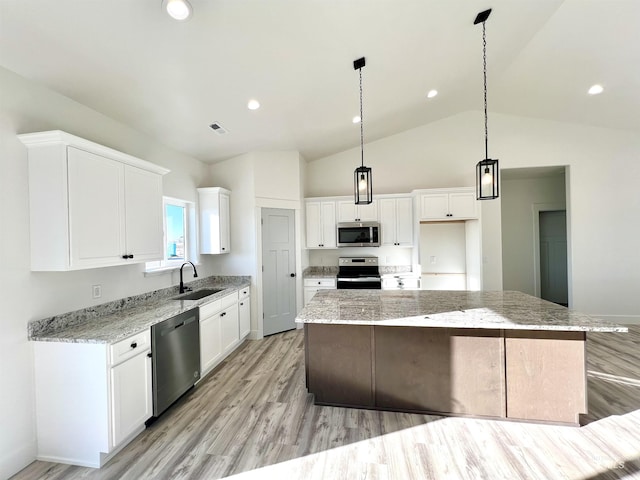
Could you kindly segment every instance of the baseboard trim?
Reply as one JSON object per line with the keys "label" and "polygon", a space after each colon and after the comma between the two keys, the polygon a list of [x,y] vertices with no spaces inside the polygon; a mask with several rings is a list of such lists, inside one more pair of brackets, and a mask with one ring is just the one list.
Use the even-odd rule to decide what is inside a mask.
{"label": "baseboard trim", "polygon": [[35,441],[34,442],[23,445],[17,448],[0,458],[0,478],[9,478],[23,469],[36,460],[37,445]]}

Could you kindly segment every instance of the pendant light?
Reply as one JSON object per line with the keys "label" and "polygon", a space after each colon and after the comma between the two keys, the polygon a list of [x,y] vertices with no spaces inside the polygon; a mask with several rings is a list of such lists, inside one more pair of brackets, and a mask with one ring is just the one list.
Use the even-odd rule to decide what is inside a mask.
{"label": "pendant light", "polygon": [[499,168],[497,159],[490,159],[488,155],[488,126],[487,103],[487,74],[486,51],[486,36],[485,23],[491,13],[491,9],[479,13],[474,21],[474,25],[482,22],[483,36],[483,51],[484,95],[484,114],[485,136],[485,159],[479,162],[476,166],[476,195],[478,200],[495,199],[499,197]]}
{"label": "pendant light", "polygon": [[355,204],[368,204],[372,203],[372,173],[371,168],[364,166],[363,141],[363,120],[362,69],[365,65],[365,57],[353,61],[354,70],[359,70],[360,88],[360,135],[361,157],[361,166],[357,168],[354,173],[354,190]]}

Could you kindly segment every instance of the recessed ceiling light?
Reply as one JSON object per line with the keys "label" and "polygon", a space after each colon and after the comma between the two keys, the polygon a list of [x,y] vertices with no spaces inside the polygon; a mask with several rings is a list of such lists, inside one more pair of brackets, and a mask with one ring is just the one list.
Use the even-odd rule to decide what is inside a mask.
{"label": "recessed ceiling light", "polygon": [[438,95],[438,91],[436,90],[430,90],[427,94],[427,98],[433,98]]}
{"label": "recessed ceiling light", "polygon": [[171,17],[179,21],[183,21],[189,18],[192,12],[192,8],[190,4],[187,0],[163,0],[163,7]]}
{"label": "recessed ceiling light", "polygon": [[247,105],[248,109],[252,110],[256,110],[260,108],[260,104],[257,100],[253,99],[250,99]]}
{"label": "recessed ceiling light", "polygon": [[352,120],[353,123],[356,124],[360,123],[361,119],[361,117],[359,116],[354,116]]}
{"label": "recessed ceiling light", "polygon": [[604,89],[602,85],[596,84],[589,88],[588,93],[591,95],[596,95],[602,93]]}

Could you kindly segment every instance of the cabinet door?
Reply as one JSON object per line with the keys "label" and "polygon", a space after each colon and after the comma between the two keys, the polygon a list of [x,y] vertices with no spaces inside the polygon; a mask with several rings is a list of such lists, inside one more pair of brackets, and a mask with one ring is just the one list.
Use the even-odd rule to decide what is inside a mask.
{"label": "cabinet door", "polygon": [[371,204],[363,204],[357,205],[357,215],[358,221],[378,221],[378,204],[375,199]]}
{"label": "cabinet door", "polygon": [[445,193],[441,194],[427,194],[421,195],[421,213],[420,217],[422,220],[435,219],[448,219],[449,209],[449,195]]}
{"label": "cabinet door", "polygon": [[358,221],[358,210],[356,205],[352,199],[348,201],[338,201],[337,204],[338,218],[338,222],[351,222]]}
{"label": "cabinet door", "polygon": [[199,248],[201,254],[218,254],[230,252],[230,197],[228,191],[219,187],[208,187],[204,188],[198,188],[199,200],[200,230],[200,243]]}
{"label": "cabinet door", "polygon": [[413,236],[413,200],[410,196],[406,198],[396,198],[396,205],[395,213],[396,217],[396,241],[399,246],[413,246],[414,239]]}
{"label": "cabinet door", "polygon": [[229,195],[222,193],[220,195],[220,249],[221,253],[230,253],[230,200]]}
{"label": "cabinet door", "polygon": [[475,194],[471,192],[466,192],[464,193],[451,193],[449,196],[449,212],[453,218],[461,219],[464,218],[477,218],[476,209],[476,201]]}
{"label": "cabinet door", "polygon": [[241,339],[250,333],[250,297],[246,297],[239,301],[238,306],[240,337]]}
{"label": "cabinet door", "polygon": [[322,206],[320,202],[306,202],[306,244],[307,248],[315,248],[322,247],[322,235],[321,224]]}
{"label": "cabinet door", "polygon": [[305,306],[310,302],[314,295],[318,292],[319,288],[315,287],[305,287],[304,290],[304,304]]}
{"label": "cabinet door", "polygon": [[116,446],[144,424],[152,415],[152,391],[151,358],[146,355],[150,352],[147,350],[116,366],[111,369],[111,401],[112,423],[112,447]]}
{"label": "cabinet door", "polygon": [[162,259],[163,251],[162,241],[163,235],[162,202],[162,179],[160,175],[130,166],[125,166],[125,187],[124,192],[126,212],[125,218],[126,230],[126,254],[133,255],[133,262],[153,261]]}
{"label": "cabinet door", "polygon": [[356,205],[352,199],[347,201],[341,201],[337,202],[338,216],[338,222],[370,221],[377,221],[378,217],[377,202],[375,201],[370,204],[366,204]]}
{"label": "cabinet door", "polygon": [[237,303],[220,313],[221,329],[222,351],[225,352],[234,346],[239,340],[239,321]]}
{"label": "cabinet door", "polygon": [[322,202],[321,207],[321,216],[322,244],[323,248],[336,248],[336,205],[334,201],[330,201],[328,202]]}
{"label": "cabinet door", "polygon": [[98,155],[69,147],[68,154],[69,227],[70,241],[70,258],[71,268],[87,268],[120,264],[126,262],[122,257],[126,254],[125,237],[125,210],[123,190],[124,178],[123,164]]}
{"label": "cabinet door", "polygon": [[381,245],[397,245],[397,229],[396,224],[397,220],[396,213],[396,199],[390,198],[379,200],[381,237]]}
{"label": "cabinet door", "polygon": [[216,363],[220,358],[222,354],[221,318],[219,313],[200,319],[200,349],[201,371],[202,375],[208,372]]}

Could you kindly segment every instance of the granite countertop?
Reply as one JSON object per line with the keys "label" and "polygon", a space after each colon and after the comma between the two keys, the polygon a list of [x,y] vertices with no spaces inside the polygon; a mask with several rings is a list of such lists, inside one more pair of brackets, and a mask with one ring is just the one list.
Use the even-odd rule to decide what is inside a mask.
{"label": "granite countertop", "polygon": [[81,343],[114,343],[144,330],[155,324],[181,313],[222,298],[239,290],[250,286],[250,277],[221,277],[213,276],[186,284],[195,291],[204,288],[221,288],[221,291],[198,300],[174,300],[173,297],[179,296],[176,286],[143,294],[48,318],[29,322],[29,340],[34,341]]}
{"label": "granite countertop", "polygon": [[346,324],[357,325],[432,327],[497,329],[602,332],[628,332],[627,327],[614,324],[520,292],[512,291],[445,291],[423,290],[322,290],[315,295],[310,302],[297,316],[296,323]]}
{"label": "granite countertop", "polygon": [[303,278],[335,278],[338,272],[338,266],[311,266],[306,268],[303,272]]}

